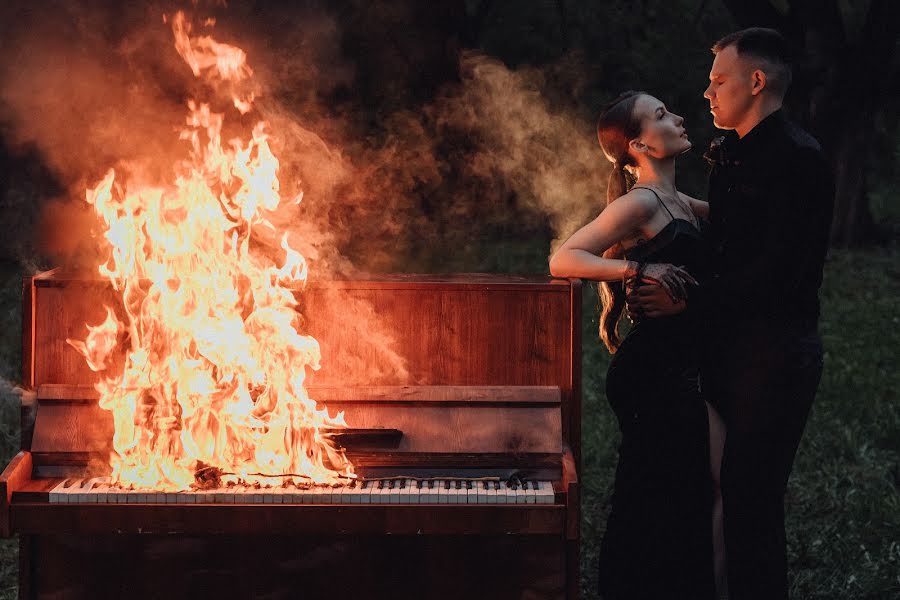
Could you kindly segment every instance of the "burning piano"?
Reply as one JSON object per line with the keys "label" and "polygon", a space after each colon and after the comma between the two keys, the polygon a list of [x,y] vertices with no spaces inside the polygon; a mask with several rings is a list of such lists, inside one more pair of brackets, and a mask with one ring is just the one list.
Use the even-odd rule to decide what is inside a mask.
{"label": "burning piano", "polygon": [[[0,528],[20,539],[19,593],[21,598],[297,597],[458,598],[577,598],[579,585],[580,282],[536,277],[472,274],[441,276],[396,275],[307,284],[308,264],[284,234],[279,257],[263,256],[252,243],[255,230],[273,228],[266,215],[281,203],[277,160],[269,147],[265,123],[258,123],[249,140],[221,144],[222,116],[193,101],[181,137],[190,144],[190,159],[177,166],[174,183],[141,186],[110,171],[86,196],[105,226],[108,259],[90,276],[51,271],[23,282],[23,382],[37,397],[23,425],[23,448],[0,476]],[[196,74],[211,70],[221,78],[240,78],[248,72],[241,51],[194,36],[180,14],[172,20],[178,49]],[[253,96],[233,98],[242,114],[252,107]]]}

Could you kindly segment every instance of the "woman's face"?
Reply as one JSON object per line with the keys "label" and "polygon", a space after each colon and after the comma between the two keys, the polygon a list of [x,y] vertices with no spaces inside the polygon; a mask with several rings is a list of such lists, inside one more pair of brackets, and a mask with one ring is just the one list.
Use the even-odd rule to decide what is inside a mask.
{"label": "woman's face", "polygon": [[642,95],[635,101],[634,114],[642,123],[642,131],[637,140],[639,149],[649,156],[660,159],[676,156],[690,149],[692,145],[683,126],[684,118],[668,111],[663,103],[655,97],[647,95]]}

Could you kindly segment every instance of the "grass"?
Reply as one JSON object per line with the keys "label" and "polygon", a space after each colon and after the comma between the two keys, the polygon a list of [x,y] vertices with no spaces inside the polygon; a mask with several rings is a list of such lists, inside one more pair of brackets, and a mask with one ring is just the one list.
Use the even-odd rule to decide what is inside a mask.
{"label": "grass", "polygon": [[[825,369],[819,392],[795,465],[787,499],[787,528],[793,598],[808,600],[879,600],[900,597],[900,406],[897,391],[900,387],[900,317],[895,306],[900,294],[900,248],[894,247],[833,252],[826,267],[823,297],[822,333],[826,348]],[[583,598],[597,597],[596,564],[598,545],[605,523],[618,442],[616,425],[603,393],[608,358],[596,336],[596,296],[591,285],[585,292],[583,442]],[[20,335],[18,307],[19,273],[7,272],[0,294],[0,314],[7,324],[0,332],[0,373],[9,379],[16,376]],[[0,462],[5,465],[17,447],[18,409],[11,386],[0,384]],[[17,552],[15,540],[0,540],[0,600],[16,597]]]}

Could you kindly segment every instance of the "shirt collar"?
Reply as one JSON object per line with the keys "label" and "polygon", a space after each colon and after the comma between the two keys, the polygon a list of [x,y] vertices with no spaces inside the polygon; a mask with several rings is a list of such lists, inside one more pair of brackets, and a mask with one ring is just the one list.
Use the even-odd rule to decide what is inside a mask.
{"label": "shirt collar", "polygon": [[773,133],[784,128],[786,124],[786,116],[783,109],[778,109],[763,119],[741,139],[734,131],[729,131],[725,138],[725,144],[730,156],[742,156],[761,148],[770,140]]}

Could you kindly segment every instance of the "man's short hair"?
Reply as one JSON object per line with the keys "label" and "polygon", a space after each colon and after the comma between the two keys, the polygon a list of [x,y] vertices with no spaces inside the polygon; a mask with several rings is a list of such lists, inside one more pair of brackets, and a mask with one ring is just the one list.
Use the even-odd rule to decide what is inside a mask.
{"label": "man's short hair", "polygon": [[711,49],[714,55],[730,46],[735,46],[738,55],[744,57],[750,57],[762,63],[759,67],[766,73],[768,86],[772,88],[772,91],[783,97],[791,83],[792,77],[792,71],[790,47],[784,36],[774,29],[754,27],[732,33],[722,38],[713,45]]}

